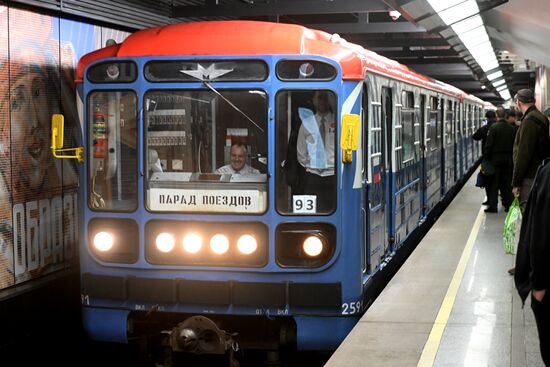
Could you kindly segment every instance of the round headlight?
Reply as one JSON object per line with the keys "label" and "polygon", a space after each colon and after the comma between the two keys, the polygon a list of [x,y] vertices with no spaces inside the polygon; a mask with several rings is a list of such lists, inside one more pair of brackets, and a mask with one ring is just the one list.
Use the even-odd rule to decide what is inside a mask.
{"label": "round headlight", "polygon": [[102,252],[104,252],[108,251],[112,248],[114,241],[113,237],[110,233],[106,232],[99,232],[94,236],[93,243],[96,249]]}
{"label": "round headlight", "polygon": [[322,253],[323,247],[323,243],[319,237],[315,236],[309,236],[304,240],[303,245],[303,249],[306,254],[311,257],[315,257]]}
{"label": "round headlight", "polygon": [[256,251],[258,246],[256,240],[253,236],[246,234],[244,235],[243,235],[238,239],[237,244],[238,250],[242,253],[247,255],[251,254]]}
{"label": "round headlight", "polygon": [[175,240],[174,236],[168,233],[164,232],[158,235],[156,239],[156,246],[159,251],[166,253],[172,251],[175,246]]}
{"label": "round headlight", "polygon": [[211,238],[210,242],[210,246],[213,252],[217,254],[223,254],[227,252],[229,248],[229,242],[228,238],[224,235],[220,234],[216,234]]}
{"label": "round headlight", "polygon": [[187,252],[191,253],[195,253],[199,252],[202,246],[202,239],[199,235],[192,233],[190,233],[185,236],[183,240],[183,247]]}
{"label": "round headlight", "polygon": [[120,73],[120,71],[118,65],[114,64],[109,64],[107,67],[106,71],[107,75],[110,79],[115,79],[119,77]]}

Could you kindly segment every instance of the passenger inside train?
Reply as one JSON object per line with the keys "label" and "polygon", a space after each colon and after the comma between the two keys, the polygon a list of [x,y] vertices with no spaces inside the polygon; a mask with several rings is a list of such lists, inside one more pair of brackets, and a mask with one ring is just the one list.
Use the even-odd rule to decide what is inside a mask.
{"label": "passenger inside train", "polygon": [[286,178],[287,188],[280,188],[286,192],[279,195],[279,210],[283,212],[300,213],[330,213],[335,209],[336,183],[334,168],[336,132],[336,124],[334,111],[336,110],[335,96],[332,92],[324,91],[305,92],[301,91],[286,91],[278,94],[278,124],[279,138],[284,141],[277,147],[286,147],[286,154],[277,154],[281,159],[280,166],[284,168]]}

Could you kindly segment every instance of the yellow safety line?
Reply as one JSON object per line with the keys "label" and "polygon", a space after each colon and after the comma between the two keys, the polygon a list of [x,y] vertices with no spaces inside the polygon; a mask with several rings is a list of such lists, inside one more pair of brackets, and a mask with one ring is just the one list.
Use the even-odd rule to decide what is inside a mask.
{"label": "yellow safety line", "polygon": [[470,234],[446,294],[434,323],[427,341],[425,345],[417,367],[429,367],[433,366],[440,343],[457,295],[461,283],[478,233],[484,216],[482,211],[483,207],[481,207]]}

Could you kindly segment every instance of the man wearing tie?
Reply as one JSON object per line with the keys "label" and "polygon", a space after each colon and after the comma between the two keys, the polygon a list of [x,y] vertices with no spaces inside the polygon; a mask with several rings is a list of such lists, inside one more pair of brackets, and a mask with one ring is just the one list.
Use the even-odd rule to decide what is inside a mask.
{"label": "man wearing tie", "polygon": [[334,164],[336,121],[329,98],[329,92],[323,91],[315,91],[312,102],[316,113],[306,108],[299,108],[299,115],[302,122],[297,139],[297,154],[298,162],[306,169],[304,190],[306,195],[316,195],[316,208],[318,213],[329,213],[335,208],[335,185]]}

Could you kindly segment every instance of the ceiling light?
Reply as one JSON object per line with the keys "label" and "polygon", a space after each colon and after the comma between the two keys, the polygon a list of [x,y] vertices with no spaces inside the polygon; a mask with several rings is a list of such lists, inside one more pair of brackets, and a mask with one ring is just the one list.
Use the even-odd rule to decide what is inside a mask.
{"label": "ceiling light", "polygon": [[461,34],[478,27],[483,26],[483,21],[480,15],[476,15],[474,16],[469,18],[462,21],[456,23],[452,25],[452,28],[456,34]]}
{"label": "ceiling light", "polygon": [[464,0],[427,0],[428,2],[436,12],[439,12],[454,6],[460,3],[466,1]]}
{"label": "ceiling light", "polygon": [[488,63],[484,63],[480,65],[481,69],[485,72],[495,69],[499,67],[499,65],[498,61],[495,60]]}
{"label": "ceiling light", "polygon": [[496,90],[499,92],[501,92],[507,89],[507,85],[502,85],[498,87],[496,87]]}
{"label": "ceiling light", "polygon": [[500,93],[502,98],[506,100],[510,100],[511,98],[510,92],[507,90],[505,91]]}
{"label": "ceiling light", "polygon": [[506,83],[505,79],[500,79],[502,80],[499,80],[495,82],[492,83],[494,87],[497,87],[502,85]]}
{"label": "ceiling light", "polygon": [[471,16],[479,13],[479,8],[475,0],[467,0],[456,5],[450,8],[438,12],[440,18],[444,21],[446,25],[450,25],[467,18]]}
{"label": "ceiling light", "polygon": [[491,81],[498,78],[503,76],[503,72],[499,70],[499,71],[492,73],[487,75],[487,79],[490,81]]}

